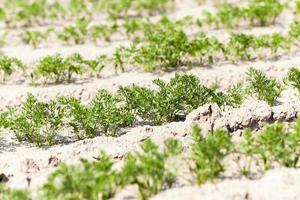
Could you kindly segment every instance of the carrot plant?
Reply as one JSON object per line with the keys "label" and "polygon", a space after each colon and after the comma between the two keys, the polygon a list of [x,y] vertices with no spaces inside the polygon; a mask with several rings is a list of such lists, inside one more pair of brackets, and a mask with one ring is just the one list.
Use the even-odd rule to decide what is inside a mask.
{"label": "carrot plant", "polygon": [[168,30],[170,31],[162,30],[157,30],[157,31],[146,36],[148,43],[141,45],[135,52],[133,56],[133,60],[138,64],[144,66],[145,71],[152,71],[158,68],[163,69],[163,70],[178,67],[180,64],[185,51],[187,48],[188,39],[185,33],[181,30],[177,31],[178,30]]}
{"label": "carrot plant", "polygon": [[28,141],[32,143],[36,143],[39,147],[45,143],[52,145],[55,143],[56,136],[63,123],[63,112],[54,100],[48,103],[43,103],[38,101],[32,94],[28,94],[26,100],[22,106],[21,110],[15,112],[17,113],[12,113],[10,118],[12,123],[8,126],[15,134],[17,139],[20,141]]}
{"label": "carrot plant", "polygon": [[102,55],[98,56],[96,59],[86,60],[86,58],[83,62],[87,65],[91,72],[92,76],[94,76],[98,78],[99,78],[102,71],[103,70],[108,59],[106,55]]}
{"label": "carrot plant", "polygon": [[290,44],[288,39],[284,36],[280,34],[276,33],[269,35],[262,35],[254,38],[255,47],[253,47],[257,50],[258,49],[269,49],[273,57],[277,56],[279,48],[280,49],[289,49]]}
{"label": "carrot plant", "polygon": [[254,41],[254,36],[250,35],[242,34],[244,33],[236,34],[238,33],[234,33],[232,34],[231,35],[229,41],[227,45],[226,51],[226,55],[231,58],[231,59],[236,61],[237,59],[242,60],[250,60],[252,56],[253,46],[254,44],[253,39]]}
{"label": "carrot plant", "polygon": [[59,83],[64,81],[66,80],[69,84],[72,80],[72,78],[74,74],[79,75],[83,73],[86,69],[87,67],[87,63],[91,65],[93,64],[88,62],[88,60],[83,59],[81,55],[77,53],[74,53],[68,56],[69,57],[64,58],[59,54],[58,54],[51,56],[47,56],[41,59],[37,65],[34,74],[36,77],[33,78],[41,78],[41,77],[45,78],[45,83],[46,83],[50,80],[55,80],[55,83]]}
{"label": "carrot plant", "polygon": [[108,42],[111,40],[111,37],[114,32],[116,32],[117,27],[114,25],[110,26],[102,24],[100,25],[95,25],[90,28],[89,34],[91,35],[92,39],[95,43],[100,39],[103,39]]}
{"label": "carrot plant", "polygon": [[264,26],[271,24],[274,24],[276,19],[282,12],[285,7],[285,5],[278,0],[251,0],[248,7],[246,11],[248,19],[249,17],[251,24],[251,25],[255,25]]}
{"label": "carrot plant", "polygon": [[295,21],[291,23],[289,27],[289,31],[288,33],[290,38],[294,41],[298,43],[299,43],[300,37],[300,22],[296,21]]}
{"label": "carrot plant", "polygon": [[297,88],[297,90],[300,94],[300,70],[297,68],[294,67],[289,70],[289,71],[286,79],[288,84],[292,85],[296,90]]}
{"label": "carrot plant", "polygon": [[247,6],[241,7],[233,4],[225,3],[219,6],[216,13],[208,12],[204,12],[204,16],[203,23],[208,25],[212,25],[218,28],[222,27],[233,28],[238,27],[243,24],[254,26],[266,26],[270,24],[274,24],[277,18],[283,11],[286,5],[278,0],[250,0]]}
{"label": "carrot plant", "polygon": [[91,110],[93,110],[93,117],[96,122],[99,123],[99,127],[102,132],[115,136],[118,128],[129,126],[133,123],[134,119],[134,117],[130,110],[127,109],[126,105],[121,105],[117,97],[114,96],[107,91],[105,90],[100,90],[96,96],[92,101],[90,107],[91,105]]}
{"label": "carrot plant", "polygon": [[43,185],[42,190],[42,197],[49,200],[64,199],[74,199],[83,200],[85,199],[96,200],[100,199],[105,200],[111,199],[115,194],[120,187],[119,180],[120,179],[117,171],[113,167],[113,162],[112,158],[102,151],[101,151],[97,161],[92,162],[87,160],[81,159],[80,164],[69,166],[62,164],[59,166],[57,170],[48,177],[48,181]]}
{"label": "carrot plant", "polygon": [[32,31],[26,30],[23,35],[22,37],[24,42],[27,44],[29,44],[35,48],[37,48],[40,44],[42,41],[47,39],[47,33],[43,33],[39,31]]}
{"label": "carrot plant", "polygon": [[165,141],[165,147],[163,151],[164,152],[160,152],[157,145],[154,144],[152,140],[148,139],[141,146],[142,152],[137,152],[134,154],[129,153],[126,158],[124,166],[121,171],[122,183],[124,185],[133,184],[138,186],[138,191],[141,199],[146,200],[150,197],[167,188],[171,188],[174,183],[176,179],[176,175],[169,165],[167,164],[167,160],[171,157],[178,155],[182,152],[182,148],[181,143],[175,140],[170,139]]}
{"label": "carrot plant", "polygon": [[213,25],[217,28],[225,26],[225,27],[229,27],[231,28],[239,26],[239,24],[241,20],[244,16],[243,17],[244,13],[242,9],[242,8],[232,4],[225,3],[219,7],[216,14],[212,14],[211,12],[204,12],[204,23],[209,25]]}
{"label": "carrot plant", "polygon": [[77,53],[75,53],[67,57],[64,61],[64,68],[66,76],[67,81],[69,84],[72,80],[72,78],[73,74],[74,74],[78,75],[83,73],[85,68],[85,62],[81,55]]}
{"label": "carrot plant", "polygon": [[65,115],[69,120],[66,121],[66,126],[71,127],[73,132],[77,138],[78,139],[82,139],[86,137],[95,137],[97,134],[98,129],[97,126],[98,124],[93,117],[92,112],[93,112],[89,106],[85,105],[84,105],[77,99],[73,97],[62,97],[58,99],[58,101],[65,109]]}
{"label": "carrot plant", "polygon": [[192,40],[187,44],[188,48],[187,52],[186,50],[186,55],[188,58],[191,57],[199,59],[200,66],[201,65],[208,63],[212,63],[217,54],[220,53],[220,54],[224,53],[225,49],[224,50],[224,45],[215,38],[206,36],[204,33],[200,33],[198,37],[196,39]]}
{"label": "carrot plant", "polygon": [[5,82],[8,76],[12,75],[13,72],[19,69],[23,70],[25,69],[25,65],[18,59],[13,57],[9,57],[2,55],[0,57],[0,69],[2,76],[2,83],[6,83]]}
{"label": "carrot plant", "polygon": [[252,68],[250,68],[247,73],[248,89],[249,93],[257,95],[258,99],[266,101],[269,105],[273,105],[277,98],[280,96],[283,89],[283,86],[279,84],[276,80],[272,78],[268,78],[262,71]]}
{"label": "carrot plant", "polygon": [[212,91],[199,83],[199,80],[195,76],[189,75],[177,75],[167,84],[160,80],[155,80],[154,83],[159,87],[158,91],[156,91],[134,85],[134,86],[121,87],[119,91],[120,96],[127,104],[130,109],[139,116],[156,124],[161,124],[170,121],[179,120],[184,117],[186,113],[208,102]]}
{"label": "carrot plant", "polygon": [[29,191],[25,190],[17,189],[11,189],[7,187],[3,184],[1,182],[0,187],[0,199],[5,200],[33,200],[32,196]]}
{"label": "carrot plant", "polygon": [[84,19],[78,19],[74,25],[70,25],[65,27],[64,28],[58,35],[58,38],[66,43],[72,42],[76,44],[79,44],[84,43],[86,37],[88,32],[88,22]]}
{"label": "carrot plant", "polygon": [[224,131],[218,130],[213,133],[209,133],[205,138],[201,135],[201,129],[195,125],[193,128],[192,134],[194,142],[192,146],[192,158],[194,162],[194,166],[191,167],[191,171],[195,174],[197,183],[200,185],[205,183],[207,181],[214,181],[225,169],[224,163],[222,162],[225,158],[227,156],[231,153],[232,149],[232,142],[230,136]]}
{"label": "carrot plant", "polygon": [[57,54],[53,56],[47,56],[41,59],[37,65],[36,70],[34,73],[37,77],[37,78],[41,77],[45,77],[45,82],[48,82],[49,79],[54,79],[56,83],[58,83],[62,81],[65,68],[65,64],[63,58],[58,54]]}

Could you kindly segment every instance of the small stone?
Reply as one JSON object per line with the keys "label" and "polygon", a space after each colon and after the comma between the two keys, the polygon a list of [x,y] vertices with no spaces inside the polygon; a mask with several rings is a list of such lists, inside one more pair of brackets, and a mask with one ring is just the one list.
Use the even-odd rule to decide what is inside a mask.
{"label": "small stone", "polygon": [[57,167],[61,162],[61,160],[55,156],[51,155],[49,159],[48,160],[48,166],[55,167]]}
{"label": "small stone", "polygon": [[9,181],[9,178],[3,173],[1,173],[0,176],[0,183],[5,183]]}

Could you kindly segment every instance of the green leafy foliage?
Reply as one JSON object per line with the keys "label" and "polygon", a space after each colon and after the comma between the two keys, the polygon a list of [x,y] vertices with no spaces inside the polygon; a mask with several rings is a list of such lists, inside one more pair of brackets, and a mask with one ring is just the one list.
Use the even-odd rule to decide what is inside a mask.
{"label": "green leafy foliage", "polygon": [[270,49],[272,55],[274,58],[277,54],[279,49],[288,49],[290,48],[288,39],[280,34],[276,33],[269,35],[263,35],[259,36],[254,39],[255,47],[255,49]]}
{"label": "green leafy foliage", "polygon": [[300,23],[299,21],[295,21],[291,23],[289,27],[289,33],[288,31],[289,36],[291,39],[297,41],[295,42],[299,42],[300,36]]}
{"label": "green leafy foliage", "polygon": [[249,84],[248,86],[248,90],[250,94],[256,94],[258,99],[266,101],[269,105],[273,105],[276,100],[281,94],[283,87],[282,85],[278,84],[276,80],[272,78],[269,78],[261,71],[250,67],[247,73],[247,80]]}
{"label": "green leafy foliage", "polygon": [[2,55],[0,57],[0,70],[2,74],[2,83],[5,83],[7,77],[11,75],[12,75],[12,73],[18,69],[20,69],[24,70],[25,67],[23,63],[19,60],[17,58],[9,57]]}
{"label": "green leafy foliage", "polygon": [[43,103],[38,101],[32,94],[28,94],[28,95],[20,111],[16,111],[11,113],[9,127],[14,132],[16,136],[19,141],[28,141],[34,143],[36,143],[39,147],[45,143],[51,145],[55,143],[56,136],[63,123],[63,110],[59,107],[55,101],[51,101],[48,103]]}
{"label": "green leafy foliage", "polygon": [[29,44],[35,48],[37,48],[43,40],[47,39],[47,32],[45,33],[43,33],[39,31],[32,31],[26,30],[23,34],[23,41],[27,44]]}
{"label": "green leafy foliage", "polygon": [[186,48],[186,44],[188,43],[188,38],[182,30],[179,31],[175,30],[168,30],[170,31],[162,30],[158,30],[158,31],[147,36],[148,44],[141,46],[134,56],[135,62],[143,66],[144,66],[145,71],[152,71],[158,67],[161,69],[166,69],[178,67],[180,65],[182,57]]}
{"label": "green leafy foliage", "polygon": [[121,87],[119,91],[121,97],[127,104],[129,108],[133,110],[136,114],[144,119],[152,121],[155,124],[161,124],[166,122],[180,119],[182,115],[208,102],[212,91],[199,83],[199,80],[195,76],[189,75],[180,75],[178,74],[167,84],[160,80],[155,80],[154,83],[160,88],[156,91],[137,86]]}
{"label": "green leafy foliage", "polygon": [[188,50],[186,54],[189,56],[199,58],[199,61],[200,65],[206,64],[207,63],[211,63],[214,61],[214,57],[219,53],[224,53],[224,45],[214,37],[209,37],[204,34],[205,33],[200,33],[196,39],[190,41],[188,45]]}
{"label": "green leafy foliage", "polygon": [[64,28],[58,35],[58,39],[59,39],[67,43],[72,42],[76,44],[80,44],[84,43],[86,37],[88,32],[88,22],[84,19],[78,19],[74,25],[71,25]]}
{"label": "green leafy foliage", "polygon": [[262,170],[265,171],[270,169],[276,164],[280,164],[278,165],[291,168],[295,168],[299,166],[299,150],[300,152],[299,145],[300,134],[299,129],[300,122],[298,118],[291,132],[287,131],[283,124],[279,123],[274,125],[268,126],[262,130],[257,137],[253,137],[251,132],[247,131],[244,134],[246,138],[237,149],[242,153],[242,155],[248,159],[242,167],[242,171],[244,174],[248,174],[250,170],[253,163],[258,163]]}
{"label": "green leafy foliage", "polygon": [[213,25],[218,28],[221,27],[234,28],[246,24],[253,26],[266,26],[275,23],[276,19],[283,11],[286,5],[282,3],[278,0],[250,0],[248,4],[244,7],[240,7],[234,4],[225,3],[219,6],[217,12],[215,13],[208,12],[204,12],[204,18],[203,22],[209,25]]}
{"label": "green leafy foliage", "polygon": [[68,126],[72,128],[74,133],[78,139],[82,139],[86,136],[90,137],[94,137],[97,133],[97,123],[93,118],[92,114],[92,110],[87,106],[82,104],[79,100],[73,97],[65,98],[67,97],[60,97],[58,101],[63,107],[64,105],[65,112],[65,116],[69,119],[66,123]]}
{"label": "green leafy foliage", "polygon": [[231,153],[232,149],[232,144],[230,136],[224,131],[218,130],[213,133],[209,133],[205,138],[201,135],[201,129],[195,125],[192,132],[194,143],[192,146],[192,158],[195,162],[195,166],[192,167],[191,170],[196,176],[197,183],[202,184],[209,180],[214,181],[220,174],[220,173],[224,171],[224,165],[222,161]]}
{"label": "green leafy foliage", "polygon": [[32,200],[31,196],[28,191],[24,190],[11,189],[7,188],[4,184],[0,184],[0,199],[3,200]]}
{"label": "green leafy foliage", "polygon": [[142,152],[137,152],[134,154],[128,154],[126,158],[124,166],[122,169],[121,174],[123,178],[122,182],[126,185],[129,184],[137,184],[139,193],[141,199],[145,200],[161,191],[161,190],[169,188],[173,185],[176,179],[175,173],[171,170],[171,166],[167,166],[167,161],[169,157],[177,155],[181,153],[182,149],[181,143],[175,140],[167,140],[165,143],[165,148],[163,152],[159,152],[158,146],[154,144],[151,140],[146,140],[141,146]]}
{"label": "green leafy foliage", "polygon": [[111,133],[111,135],[115,135],[118,127],[119,128],[128,126],[132,124],[134,120],[134,116],[131,112],[131,111],[127,109],[126,105],[122,105],[115,96],[114,96],[107,91],[105,90],[100,90],[97,95],[93,100],[91,103],[91,110],[93,110],[93,118],[99,123],[101,128],[103,132],[107,133]]}
{"label": "green leafy foliage", "polygon": [[116,192],[119,187],[119,179],[118,172],[113,169],[113,163],[112,158],[102,151],[99,156],[97,161],[92,162],[85,160],[81,160],[80,164],[69,166],[61,164],[57,170],[49,176],[46,184],[44,184],[42,192],[45,199],[51,200],[70,199],[85,200],[87,199],[92,200],[96,200],[100,199],[105,200],[109,199],[114,196]]}
{"label": "green leafy foliage", "polygon": [[292,85],[293,87],[297,89],[300,94],[300,70],[297,68],[294,67],[289,70],[289,71],[286,79],[288,84]]}
{"label": "green leafy foliage", "polygon": [[243,12],[242,8],[232,4],[225,3],[219,7],[216,14],[213,14],[209,12],[204,12],[204,22],[209,25],[213,25],[218,28],[221,26],[229,27],[231,28],[239,26],[239,24],[241,20],[244,16],[244,12]]}
{"label": "green leafy foliage", "polygon": [[270,24],[274,24],[276,19],[282,12],[285,6],[285,5],[278,0],[251,0],[247,9],[246,8],[247,16],[251,22],[251,26],[256,24],[260,26],[265,26]]}
{"label": "green leafy foliage", "polygon": [[254,36],[241,33],[240,34],[234,33],[230,35],[231,36],[227,45],[226,54],[232,58],[234,61],[234,59],[245,60],[250,60],[251,56],[252,57],[251,53],[254,45]]}
{"label": "green leafy foliage", "polygon": [[47,56],[41,59],[38,64],[35,70],[34,75],[38,78],[42,77],[46,79],[45,80],[46,83],[50,80],[54,79],[56,84],[64,81],[65,80],[70,83],[74,74],[79,75],[83,73],[86,68],[86,64],[92,65],[96,65],[97,63],[96,64],[92,63],[92,60],[88,61],[83,59],[80,54],[76,53],[75,53],[65,58],[64,58],[59,54],[57,54],[53,56]]}
{"label": "green leafy foliage", "polygon": [[36,69],[35,73],[38,77],[42,76],[46,78],[46,82],[48,82],[48,79],[55,79],[55,82],[58,83],[63,79],[64,68],[65,68],[63,59],[58,53],[57,55],[51,56],[47,56],[41,59],[38,64]]}

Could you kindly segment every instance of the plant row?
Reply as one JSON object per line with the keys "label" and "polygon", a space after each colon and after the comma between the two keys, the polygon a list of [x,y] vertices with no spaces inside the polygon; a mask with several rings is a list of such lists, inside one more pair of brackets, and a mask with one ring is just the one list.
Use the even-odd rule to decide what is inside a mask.
{"label": "plant row", "polygon": [[[24,1],[13,1],[6,1],[0,11],[0,19],[4,20],[9,27],[19,26],[17,22],[23,22],[20,24],[25,25],[42,24],[50,20],[53,22],[58,20],[67,19],[72,19],[85,18],[92,19],[99,13],[104,13],[108,15],[110,20],[111,19],[115,20],[121,17],[126,18],[134,16],[141,16],[147,13],[146,16],[162,13],[173,8],[174,6],[174,0],[150,0],[146,1],[142,0],[107,0],[88,2],[90,1],[76,0],[72,0],[67,3],[60,3],[59,1],[49,2],[46,0],[36,0],[32,2]],[[217,11],[214,13],[205,11],[201,24],[213,25],[216,27],[235,27],[244,24],[264,26],[274,23],[276,19],[288,5],[288,3],[282,3],[278,0],[250,0],[245,7],[241,7],[234,4],[223,3],[217,7]],[[296,2],[296,14],[299,2]]]}
{"label": "plant row", "polygon": [[21,71],[24,77],[30,78],[32,84],[35,85],[37,81],[41,81],[44,83],[48,83],[49,81],[57,83],[67,82],[69,83],[73,81],[74,75],[81,75],[84,73],[88,74],[93,77],[100,77],[100,74],[105,65],[104,66],[107,57],[104,55],[99,56],[94,59],[84,59],[79,53],[75,53],[65,58],[58,54],[51,56],[47,56],[42,58],[37,62],[33,68],[30,68],[24,64],[21,60],[13,57],[9,57],[2,55],[0,57],[0,70],[2,78],[2,83],[5,83],[6,79],[10,76],[16,71]]}
{"label": "plant row", "polygon": [[151,89],[135,85],[122,87],[114,95],[105,90],[100,90],[94,99],[87,105],[82,103],[74,97],[63,97],[47,102],[38,101],[32,94],[29,93],[24,103],[19,107],[10,107],[8,111],[0,113],[0,127],[13,131],[18,141],[24,141],[35,143],[39,146],[46,144],[51,145],[57,143],[57,136],[63,135],[64,131],[69,130],[76,139],[90,138],[102,135],[119,136],[121,128],[130,127],[142,121],[155,125],[159,125],[170,122],[185,120],[186,115],[193,110],[207,103],[215,103],[222,109],[230,107],[238,107],[249,95],[265,101],[272,106],[280,95],[285,85],[289,84],[294,87],[300,92],[300,70],[296,68],[292,68],[289,72],[288,76],[284,79],[285,84],[279,84],[275,79],[267,77],[262,71],[252,68],[247,71],[247,82],[246,86],[240,85],[233,86],[226,92],[217,91],[217,87],[207,87],[201,84],[195,76],[186,74],[180,75],[178,74],[167,83],[159,79],[153,81],[157,88]]}
{"label": "plant row", "polygon": [[235,4],[231,4],[225,3],[218,7],[216,13],[210,12],[204,12],[203,23],[209,25],[214,26],[218,28],[222,27],[233,28],[246,25],[255,26],[266,26],[275,23],[276,19],[283,11],[287,7],[287,3],[282,3],[278,0],[250,0],[246,6],[242,7]]}
{"label": "plant row", "polygon": [[[192,17],[187,17],[181,20],[172,20],[164,16],[157,22],[152,22],[147,18],[125,18],[123,22],[116,20],[109,20],[105,23],[99,24],[90,23],[87,19],[80,19],[76,20],[73,24],[65,26],[61,29],[50,28],[44,31],[30,30],[25,30],[21,35],[22,41],[27,44],[30,44],[32,47],[37,48],[39,47],[40,43],[47,41],[50,37],[52,39],[54,38],[67,44],[80,44],[88,42],[92,42],[96,44],[100,41],[104,41],[109,42],[112,38],[115,33],[120,33],[118,34],[125,35],[129,39],[138,40],[142,40],[147,39],[147,35],[149,34],[149,31],[157,31],[157,29],[163,29],[165,30],[170,27],[184,30],[184,27],[192,25],[196,23],[197,25],[202,26],[203,22],[199,20],[194,21]],[[7,34],[3,34],[2,39],[3,40],[2,44],[5,43],[6,38]],[[291,26],[298,22],[294,21]]]}
{"label": "plant row", "polygon": [[[154,25],[144,26],[145,36],[143,39],[136,39],[129,48],[121,46],[115,50],[114,54],[110,57],[102,55],[94,59],[85,59],[76,53],[64,58],[59,55],[47,56],[39,60],[33,68],[33,70],[29,69],[18,59],[5,56],[0,56],[0,70],[3,82],[15,71],[19,69],[23,70],[24,76],[29,78],[33,84],[37,81],[42,80],[46,83],[53,82],[59,83],[64,81],[71,82],[75,75],[90,74],[93,76],[99,77],[103,68],[108,65],[114,65],[116,73],[119,69],[124,72],[127,67],[137,66],[143,67],[145,71],[166,70],[183,66],[199,66],[208,64],[214,62],[214,60],[222,58],[236,62],[242,60],[248,60],[266,57],[271,54],[272,58],[276,56],[282,51],[287,51],[294,47],[298,47],[300,39],[300,22],[293,22],[290,26],[288,35],[284,35],[277,33],[257,36],[249,34],[237,33],[232,33],[227,42],[221,42],[217,38],[208,36],[203,33],[192,39],[187,36],[181,28],[190,21],[188,19],[174,23],[165,17],[158,23]],[[66,37],[68,41],[74,39],[74,41],[83,40],[76,36],[72,37]],[[36,44],[34,36],[27,40],[30,43]],[[135,30],[130,33],[134,34]]]}
{"label": "plant row", "polygon": [[[174,21],[164,16],[157,22],[152,22],[147,18],[125,18],[123,22],[120,22],[116,20],[108,20],[108,23],[98,24],[92,23],[85,19],[79,19],[74,23],[70,25],[65,26],[61,29],[50,28],[44,31],[30,30],[25,30],[21,35],[23,43],[30,44],[33,48],[38,48],[41,43],[48,40],[50,38],[55,38],[67,44],[80,44],[84,43],[88,41],[97,44],[98,41],[111,41],[113,34],[118,33],[125,35],[128,39],[132,39],[137,40],[141,37],[150,29],[156,29],[159,27],[170,26],[170,25],[183,27],[183,26],[188,24],[192,24],[192,17],[187,17],[181,20]],[[3,39],[5,42],[6,35],[3,35]]]}
{"label": "plant row", "polygon": [[146,13],[151,14],[155,14],[166,11],[167,9],[172,8],[173,0],[147,0],[149,1],[141,0],[109,0],[95,1],[73,0],[63,3],[57,0],[53,1],[43,0],[35,0],[31,1],[21,0],[5,0],[2,7],[0,9],[0,19],[4,21],[8,27],[24,26],[44,24],[56,22],[58,20],[70,20],[81,18],[88,18],[90,19],[95,17],[101,13],[106,13],[111,18],[117,18],[131,15],[127,12],[133,11],[134,15],[140,15]]}
{"label": "plant row", "polygon": [[216,38],[208,36],[204,33],[200,33],[196,38],[189,38],[185,32],[176,24],[169,24],[165,26],[161,26],[154,28],[149,28],[150,31],[145,32],[145,38],[142,40],[135,40],[130,47],[121,47],[116,51],[120,51],[123,66],[130,65],[141,66],[147,71],[152,71],[157,69],[161,69],[165,70],[185,65],[185,66],[202,65],[211,63],[217,58],[221,58],[235,62],[241,60],[248,60],[266,57],[276,57],[280,51],[288,51],[293,47],[297,47],[299,43],[300,33],[300,22],[293,22],[289,28],[288,35],[284,35],[279,33],[256,35],[240,33],[232,33],[226,42],[222,42]]}
{"label": "plant row", "polygon": [[39,190],[35,198],[32,197],[29,192],[20,190],[12,190],[5,188],[5,186],[0,187],[0,197],[4,200],[13,200],[22,198],[22,200],[37,199],[54,200],[67,199],[87,200],[111,199],[121,190],[127,186],[132,185],[136,186],[140,199],[145,200],[164,190],[174,187],[178,179],[178,173],[183,165],[189,166],[189,170],[193,177],[189,181],[201,185],[209,181],[215,182],[226,170],[228,166],[235,166],[239,174],[247,177],[252,173],[262,174],[276,166],[295,168],[299,167],[300,149],[300,122],[299,118],[291,130],[287,131],[281,123],[265,127],[261,132],[257,134],[248,130],[244,131],[242,140],[239,142],[234,142],[227,132],[222,130],[217,130],[212,133],[208,133],[205,138],[201,133],[201,129],[195,125],[192,132],[193,142],[189,149],[190,155],[182,154],[183,150],[183,146],[178,140],[170,139],[165,141],[164,149],[160,150],[156,144],[149,138],[141,145],[141,151],[127,154],[123,164],[119,169],[115,169],[112,157],[101,151],[99,156],[95,161],[81,160],[79,164],[69,166],[65,164],[61,164],[56,171],[49,176],[47,181]]}

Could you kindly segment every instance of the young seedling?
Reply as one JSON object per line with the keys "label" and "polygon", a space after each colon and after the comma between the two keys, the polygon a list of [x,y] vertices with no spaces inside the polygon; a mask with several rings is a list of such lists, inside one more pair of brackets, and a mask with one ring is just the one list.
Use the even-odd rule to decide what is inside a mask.
{"label": "young seedling", "polygon": [[96,96],[91,103],[91,110],[93,110],[93,117],[95,121],[99,124],[99,127],[101,131],[108,135],[116,136],[118,127],[119,128],[130,126],[134,121],[134,117],[133,113],[129,110],[127,109],[126,105],[121,105],[117,98],[105,90],[100,90]]}
{"label": "young seedling", "polygon": [[267,77],[262,71],[252,68],[250,68],[247,73],[248,89],[248,91],[251,95],[254,94],[256,95],[258,99],[266,101],[269,105],[273,105],[276,100],[281,94],[283,87],[282,85],[277,83],[276,79],[270,78]]}
{"label": "young seedling", "polygon": [[49,79],[54,79],[56,84],[57,83],[62,82],[65,69],[66,68],[64,60],[59,54],[57,54],[53,56],[47,56],[43,58],[40,60],[34,73],[37,77],[43,77],[45,78],[45,82],[47,83]]}
{"label": "young seedling", "polygon": [[2,74],[2,83],[6,83],[5,82],[8,76],[10,76],[15,70],[20,69],[24,70],[25,66],[24,65],[21,61],[17,59],[12,57],[12,58],[2,55],[0,57],[0,70]]}
{"label": "young seedling", "polygon": [[58,34],[58,39],[59,39],[67,43],[68,43],[71,41],[75,43],[76,44],[80,44],[84,43],[88,33],[88,21],[87,21],[84,19],[78,19],[75,24],[66,27],[59,33]]}
{"label": "young seedling", "polygon": [[42,41],[47,39],[47,34],[45,33],[43,33],[39,31],[32,31],[26,30],[23,35],[22,38],[23,36],[23,41],[27,44],[31,45],[34,48],[38,48],[38,47]]}
{"label": "young seedling", "polygon": [[246,10],[245,10],[247,18],[249,18],[251,25],[267,26],[267,25],[276,23],[275,22],[277,17],[281,14],[285,7],[285,5],[278,0],[251,0]]}
{"label": "young seedling", "polygon": [[285,37],[280,34],[276,33],[269,35],[262,35],[254,38],[254,41],[255,45],[254,49],[270,49],[271,53],[272,56],[275,57],[277,56],[277,53],[279,49],[289,49],[289,40]]}
{"label": "young seedling", "polygon": [[69,84],[72,80],[73,74],[74,74],[78,75],[83,73],[85,68],[85,62],[81,55],[77,53],[75,53],[69,56],[65,59],[63,64],[65,67],[65,73],[67,77],[67,81]]}
{"label": "young seedling", "polygon": [[177,74],[168,84],[164,83],[163,81],[158,79],[153,82],[158,86],[158,90],[156,91],[141,87],[135,85],[127,87],[121,87],[119,91],[122,100],[126,102],[129,109],[133,110],[134,113],[139,116],[146,120],[154,123],[159,125],[170,121],[174,121],[183,120],[186,114],[192,110],[210,101],[212,91],[199,83],[199,80],[195,76],[189,75],[181,75]]}
{"label": "young seedling", "polygon": [[142,152],[137,152],[134,154],[129,153],[126,158],[124,166],[121,171],[121,175],[123,179],[122,182],[123,185],[134,184],[138,186],[138,191],[141,199],[145,200],[161,191],[161,190],[169,188],[174,184],[176,177],[175,173],[171,169],[171,167],[167,165],[167,161],[169,157],[178,155],[182,152],[182,148],[181,144],[177,141],[173,140],[167,140],[165,143],[165,148],[163,152],[158,151],[158,146],[154,144],[152,140],[148,139],[141,146]]}
{"label": "young seedling", "polygon": [[277,124],[273,126],[266,127],[258,137],[256,141],[257,142],[256,151],[259,157],[262,161],[264,167],[262,168],[265,170],[271,169],[274,163],[278,163],[282,166],[288,167],[292,167],[294,168],[298,166],[299,158],[300,157],[299,150],[299,145],[300,133],[297,131],[299,127],[300,121],[298,120],[295,127],[295,131],[291,133],[286,132],[284,129],[283,124]]}
{"label": "young seedling", "polygon": [[31,194],[26,190],[16,189],[11,189],[4,185],[5,184],[0,183],[0,199],[3,200],[32,200]]}
{"label": "young seedling", "polygon": [[252,58],[252,54],[254,41],[254,36],[241,33],[239,34],[234,33],[230,35],[229,43],[227,44],[227,48],[225,53],[227,57],[228,56],[231,57],[233,61],[235,61],[239,59],[242,60],[249,60]]}
{"label": "young seedling", "polygon": [[99,56],[95,59],[89,60],[85,60],[84,62],[91,70],[91,74],[94,74],[95,77],[100,78],[100,75],[105,66],[105,63],[106,65],[108,59],[106,55],[101,55]]}
{"label": "young seedling", "polygon": [[94,137],[97,135],[98,127],[98,122],[94,119],[93,114],[93,110],[89,107],[85,105],[84,105],[77,99],[73,97],[65,98],[67,97],[62,97],[58,99],[58,102],[64,107],[65,111],[65,116],[69,119],[66,123],[66,125],[72,128],[74,133],[77,138],[78,139],[82,139],[86,137]]}
{"label": "young seedling", "polygon": [[112,158],[102,151],[101,151],[97,161],[90,162],[90,161],[82,159],[79,164],[70,166],[64,165],[66,164],[61,164],[56,171],[49,176],[47,183],[43,185],[42,190],[42,197],[49,200],[64,199],[73,199],[84,200],[82,199],[96,200],[100,199],[105,200],[111,199],[115,194],[120,187],[118,183],[120,178],[117,171],[113,167],[113,162]]}
{"label": "young seedling", "polygon": [[290,69],[286,78],[287,83],[291,85],[298,90],[299,94],[300,92],[300,70],[297,68],[294,67]]}
{"label": "young seedling", "polygon": [[32,143],[36,143],[38,147],[39,146],[43,145],[45,142],[50,145],[54,145],[56,136],[58,134],[58,130],[62,127],[63,114],[62,110],[58,107],[56,103],[53,101],[49,103],[43,103],[38,101],[32,94],[28,94],[28,95],[20,111],[13,113],[13,116],[11,116],[11,122],[8,127],[15,133],[16,137],[19,141],[27,141]]}
{"label": "young seedling", "polygon": [[192,146],[192,158],[195,163],[193,167],[191,167],[191,172],[195,174],[197,183],[200,185],[205,183],[207,181],[213,181],[218,178],[218,177],[224,170],[224,166],[223,161],[225,157],[231,153],[233,145],[230,136],[224,131],[218,130],[213,133],[209,133],[205,138],[201,135],[201,130],[198,126],[194,126],[192,132],[194,143]]}
{"label": "young seedling", "polygon": [[288,31],[289,36],[291,39],[292,40],[299,45],[300,35],[300,22],[296,21],[295,21],[291,23],[289,27],[289,33]]}

